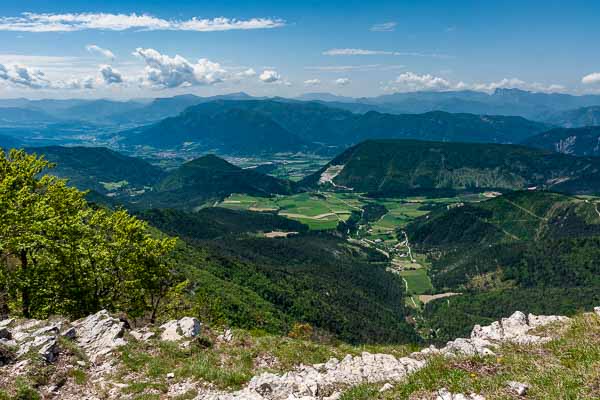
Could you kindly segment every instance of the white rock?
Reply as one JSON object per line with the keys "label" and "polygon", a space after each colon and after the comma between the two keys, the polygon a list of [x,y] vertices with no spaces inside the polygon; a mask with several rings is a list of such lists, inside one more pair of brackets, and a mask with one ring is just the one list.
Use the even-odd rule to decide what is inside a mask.
{"label": "white rock", "polygon": [[513,381],[508,381],[507,384],[508,388],[514,393],[520,396],[524,396],[527,392],[529,388],[527,384],[519,382]]}
{"label": "white rock", "polygon": [[393,389],[394,386],[390,383],[386,383],[381,387],[379,391],[380,393]]}
{"label": "white rock", "polygon": [[73,323],[77,333],[76,342],[83,348],[90,359],[90,361],[95,362],[99,356],[108,354],[117,347],[126,344],[122,337],[124,330],[124,323],[110,315],[106,309]]}
{"label": "white rock", "polygon": [[171,320],[159,327],[163,331],[161,335],[161,340],[166,341],[178,341],[187,338],[192,338],[196,337],[200,334],[201,326],[200,322],[195,318],[189,317],[185,317],[179,320]]}
{"label": "white rock", "polygon": [[172,379],[176,376],[175,375],[172,371],[171,373],[169,373],[166,375],[167,379]]}
{"label": "white rock", "polygon": [[599,316],[600,316],[600,305],[599,307],[595,307],[594,310],[595,313]]}
{"label": "white rock", "polygon": [[148,329],[143,328],[142,329],[130,331],[130,333],[136,340],[141,341],[146,341],[155,336],[155,333],[147,330]]}

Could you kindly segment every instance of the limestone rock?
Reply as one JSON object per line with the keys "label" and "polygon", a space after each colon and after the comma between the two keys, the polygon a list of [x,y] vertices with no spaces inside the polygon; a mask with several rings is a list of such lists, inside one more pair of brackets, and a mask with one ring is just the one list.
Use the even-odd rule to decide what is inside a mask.
{"label": "limestone rock", "polygon": [[471,394],[467,395],[459,393],[458,394],[454,394],[448,391],[448,390],[444,388],[439,390],[438,389],[436,400],[486,400],[483,396],[475,394]]}
{"label": "limestone rock", "polygon": [[527,384],[519,382],[513,381],[508,381],[507,384],[508,388],[514,393],[520,396],[522,396],[526,395],[527,391],[528,391],[529,387]]}
{"label": "limestone rock", "polygon": [[200,334],[201,326],[200,322],[195,318],[189,317],[185,317],[179,320],[171,320],[159,327],[162,331],[161,340],[166,341],[179,341],[183,339],[188,339],[196,337]]}
{"label": "limestone rock", "polygon": [[76,341],[85,351],[92,362],[95,362],[98,357],[110,353],[113,349],[126,343],[122,338],[124,331],[124,323],[118,319],[111,316],[106,309],[73,323],[77,334]]}

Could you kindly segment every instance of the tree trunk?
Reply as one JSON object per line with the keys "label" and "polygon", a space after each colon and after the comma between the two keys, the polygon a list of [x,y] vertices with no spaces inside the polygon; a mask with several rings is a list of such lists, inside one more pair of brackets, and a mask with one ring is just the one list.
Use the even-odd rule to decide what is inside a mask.
{"label": "tree trunk", "polygon": [[20,254],[21,269],[24,277],[25,283],[22,288],[22,293],[21,291],[22,299],[22,313],[24,318],[31,318],[30,309],[30,296],[28,270],[28,261],[27,254],[26,250],[22,250]]}

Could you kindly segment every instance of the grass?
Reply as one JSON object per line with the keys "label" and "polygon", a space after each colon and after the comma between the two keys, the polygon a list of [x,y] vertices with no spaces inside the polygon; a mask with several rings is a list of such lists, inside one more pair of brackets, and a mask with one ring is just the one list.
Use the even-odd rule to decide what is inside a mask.
{"label": "grass", "polygon": [[407,284],[408,288],[408,292],[411,294],[423,294],[431,291],[433,287],[430,279],[425,268],[421,268],[422,269],[400,271],[402,272],[398,273],[404,278]]}
{"label": "grass", "polygon": [[140,342],[131,341],[119,351],[121,365],[115,377],[119,381],[128,385],[122,392],[131,395],[141,395],[151,390],[163,392],[167,390],[167,374],[172,372],[176,375],[169,383],[189,379],[210,383],[220,389],[235,390],[241,388],[254,376],[263,371],[281,373],[292,370],[299,364],[313,364],[326,362],[333,357],[342,358],[347,354],[359,355],[364,351],[375,353],[386,353],[401,357],[417,349],[413,346],[391,345],[350,346],[342,343],[319,343],[309,340],[303,340],[271,335],[258,335],[242,330],[236,330],[232,342],[224,343],[214,340],[215,334],[210,333],[205,342],[215,343],[209,348],[193,343],[189,348],[183,349],[176,343],[162,342],[155,340]]}
{"label": "grass", "polygon": [[[551,399],[555,400],[596,399],[600,398],[600,317],[593,315],[577,316],[560,337],[546,344],[530,346],[522,345],[504,345],[498,349],[495,356],[445,359],[440,357],[432,358],[426,367],[408,377],[406,381],[396,384],[393,389],[379,394],[380,384],[364,384],[348,390],[340,399],[347,400],[379,399],[380,400],[430,398],[436,391],[445,388],[454,393],[477,393],[489,400],[518,398],[507,387],[507,382],[516,381],[528,384],[530,388],[527,394],[527,399],[540,400]],[[547,331],[551,334],[556,334],[556,328],[550,327]]]}

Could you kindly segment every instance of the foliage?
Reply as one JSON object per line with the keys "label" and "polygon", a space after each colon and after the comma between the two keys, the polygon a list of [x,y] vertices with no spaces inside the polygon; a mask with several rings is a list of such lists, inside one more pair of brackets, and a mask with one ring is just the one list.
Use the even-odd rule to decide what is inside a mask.
{"label": "foliage", "polygon": [[66,186],[65,181],[44,173],[50,165],[45,159],[14,150],[7,154],[0,152],[0,219],[4,222],[0,228],[0,252],[2,256],[0,267],[0,290],[5,300],[4,308],[19,309],[24,317],[43,317],[53,314],[61,314],[78,317],[106,308],[128,312],[132,317],[142,317],[147,311],[153,319],[173,279],[167,257],[174,245],[174,239],[159,239],[151,236],[145,223],[129,215],[123,210],[112,212],[105,209],[89,207],[84,197],[85,193]]}
{"label": "foliage", "polygon": [[301,187],[316,187],[322,173],[332,165],[344,165],[343,169],[334,179],[335,185],[349,187],[359,192],[365,192],[378,197],[391,197],[416,195],[451,196],[459,192],[476,192],[488,190],[506,191],[524,189],[535,186],[567,193],[597,193],[600,186],[600,160],[596,158],[570,156],[514,145],[468,143],[428,142],[417,140],[369,140],[349,148],[320,170],[301,181]]}

